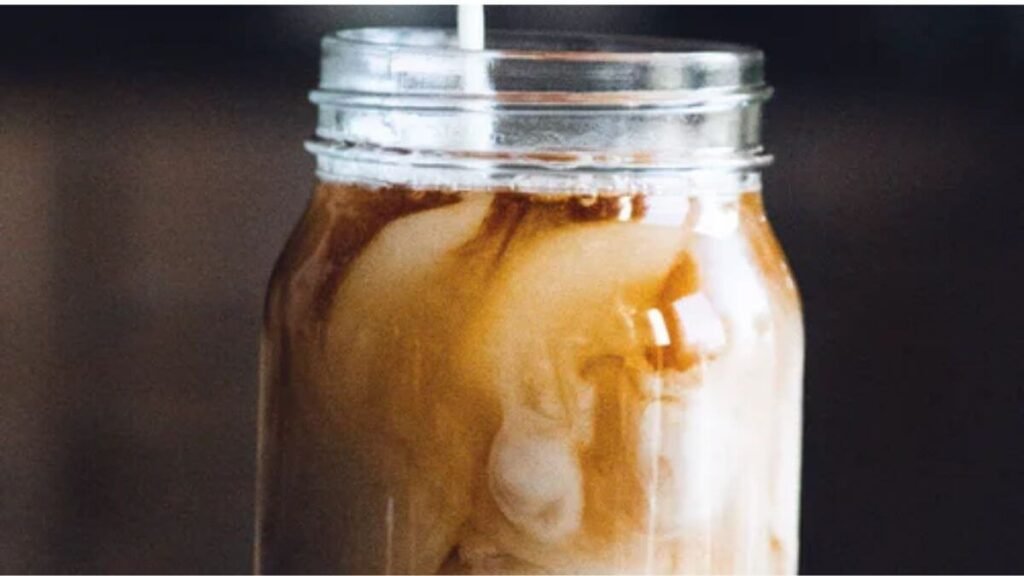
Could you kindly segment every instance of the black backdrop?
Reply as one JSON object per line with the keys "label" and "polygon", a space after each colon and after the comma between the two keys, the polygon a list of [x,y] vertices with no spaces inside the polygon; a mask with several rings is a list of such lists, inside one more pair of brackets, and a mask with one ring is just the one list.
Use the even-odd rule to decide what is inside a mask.
{"label": "black backdrop", "polygon": [[[302,208],[312,181],[312,161],[300,148],[315,119],[305,93],[317,83],[318,36],[334,28],[364,25],[452,25],[454,9],[445,7],[199,8],[5,8],[0,8],[0,484],[0,571],[243,572],[249,569],[255,418],[256,349],[261,293],[275,254]],[[1017,8],[817,7],[491,7],[487,15],[493,28],[545,28],[694,37],[750,43],[765,49],[776,96],[767,109],[767,141],[778,162],[766,173],[766,204],[802,286],[808,339],[801,569],[807,573],[1024,572],[1024,381],[1020,268],[1023,264],[1024,10]]]}

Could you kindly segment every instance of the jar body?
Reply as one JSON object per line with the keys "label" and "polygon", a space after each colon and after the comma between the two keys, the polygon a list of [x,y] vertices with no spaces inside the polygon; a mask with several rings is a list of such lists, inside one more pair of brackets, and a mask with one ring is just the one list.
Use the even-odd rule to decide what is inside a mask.
{"label": "jar body", "polygon": [[670,194],[536,193],[498,189],[433,189],[339,180],[320,184],[275,269],[268,294],[262,343],[260,466],[256,562],[260,572],[443,573],[792,573],[796,570],[803,337],[798,297],[786,263],[766,219],[758,188],[695,193],[685,186]]}

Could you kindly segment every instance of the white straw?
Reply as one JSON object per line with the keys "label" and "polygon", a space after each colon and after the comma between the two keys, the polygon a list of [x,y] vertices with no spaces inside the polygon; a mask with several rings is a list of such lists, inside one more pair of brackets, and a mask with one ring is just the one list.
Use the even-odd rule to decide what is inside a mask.
{"label": "white straw", "polygon": [[[457,12],[457,31],[460,50],[480,51],[485,49],[485,29],[484,8],[483,4],[459,4]],[[491,117],[485,110],[469,112],[464,119],[460,136],[461,144],[471,150],[490,149],[493,126]],[[465,63],[463,88],[465,93],[477,95],[486,94],[491,90],[485,61],[470,56],[466,58]]]}
{"label": "white straw", "polygon": [[485,32],[484,9],[482,4],[459,4],[457,14],[458,41],[461,50],[483,50],[485,46]]}

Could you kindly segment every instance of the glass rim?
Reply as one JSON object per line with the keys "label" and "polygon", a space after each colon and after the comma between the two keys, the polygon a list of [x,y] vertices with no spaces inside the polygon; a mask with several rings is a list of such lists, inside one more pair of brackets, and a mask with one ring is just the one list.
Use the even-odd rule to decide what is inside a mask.
{"label": "glass rim", "polygon": [[625,105],[619,98],[647,101],[681,101],[706,100],[730,96],[743,101],[768,99],[770,91],[764,80],[764,55],[760,50],[744,45],[710,41],[656,37],[560,32],[489,30],[485,50],[465,50],[458,47],[456,31],[451,29],[404,27],[375,27],[338,30],[323,37],[321,85],[322,91],[403,96],[452,96],[555,106],[583,102]]}
{"label": "glass rim", "polygon": [[713,170],[730,172],[759,170],[771,161],[761,145],[761,110],[772,89],[764,83],[762,52],[735,44],[649,37],[550,32],[489,31],[488,50],[461,50],[454,30],[435,28],[354,28],[331,33],[323,38],[320,85],[309,97],[319,107],[315,139],[307,146],[317,157],[324,174],[381,167],[393,178],[409,167],[408,181],[422,180],[430,169],[485,175],[493,182],[509,174],[537,189],[537,171],[545,181],[610,176],[613,180],[654,181],[658,173]]}
{"label": "glass rim", "polygon": [[[461,49],[454,40],[458,37],[454,29],[417,27],[364,27],[338,30],[325,36],[323,40],[325,45],[337,44],[391,50],[396,50],[497,59],[629,62],[653,60],[687,60],[707,58],[729,58],[748,61],[763,61],[764,56],[761,50],[744,44],[704,40],[634,35],[552,31],[491,29],[487,31],[487,40],[493,45],[495,40],[503,45],[510,41],[525,41],[547,43],[570,41],[595,43],[594,49],[512,48],[491,47],[480,50]],[[446,42],[429,44],[408,42],[413,35],[426,34],[433,35],[444,34]],[[637,49],[624,49],[632,45]]]}

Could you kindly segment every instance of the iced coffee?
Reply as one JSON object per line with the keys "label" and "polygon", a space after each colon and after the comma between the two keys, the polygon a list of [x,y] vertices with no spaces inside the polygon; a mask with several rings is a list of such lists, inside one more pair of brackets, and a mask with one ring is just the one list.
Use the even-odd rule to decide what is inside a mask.
{"label": "iced coffee", "polygon": [[258,571],[271,573],[560,574],[663,574],[792,573],[796,570],[803,339],[798,296],[785,260],[766,219],[758,180],[750,167],[710,169],[728,176],[701,180],[681,173],[670,184],[577,177],[579,167],[538,168],[532,156],[531,169],[560,171],[554,185],[537,178],[472,180],[473,162],[454,175],[450,166],[416,167],[377,170],[369,178],[366,165],[347,157],[319,164],[322,179],[276,265],[266,303],[262,359],[260,466],[256,562]]}

